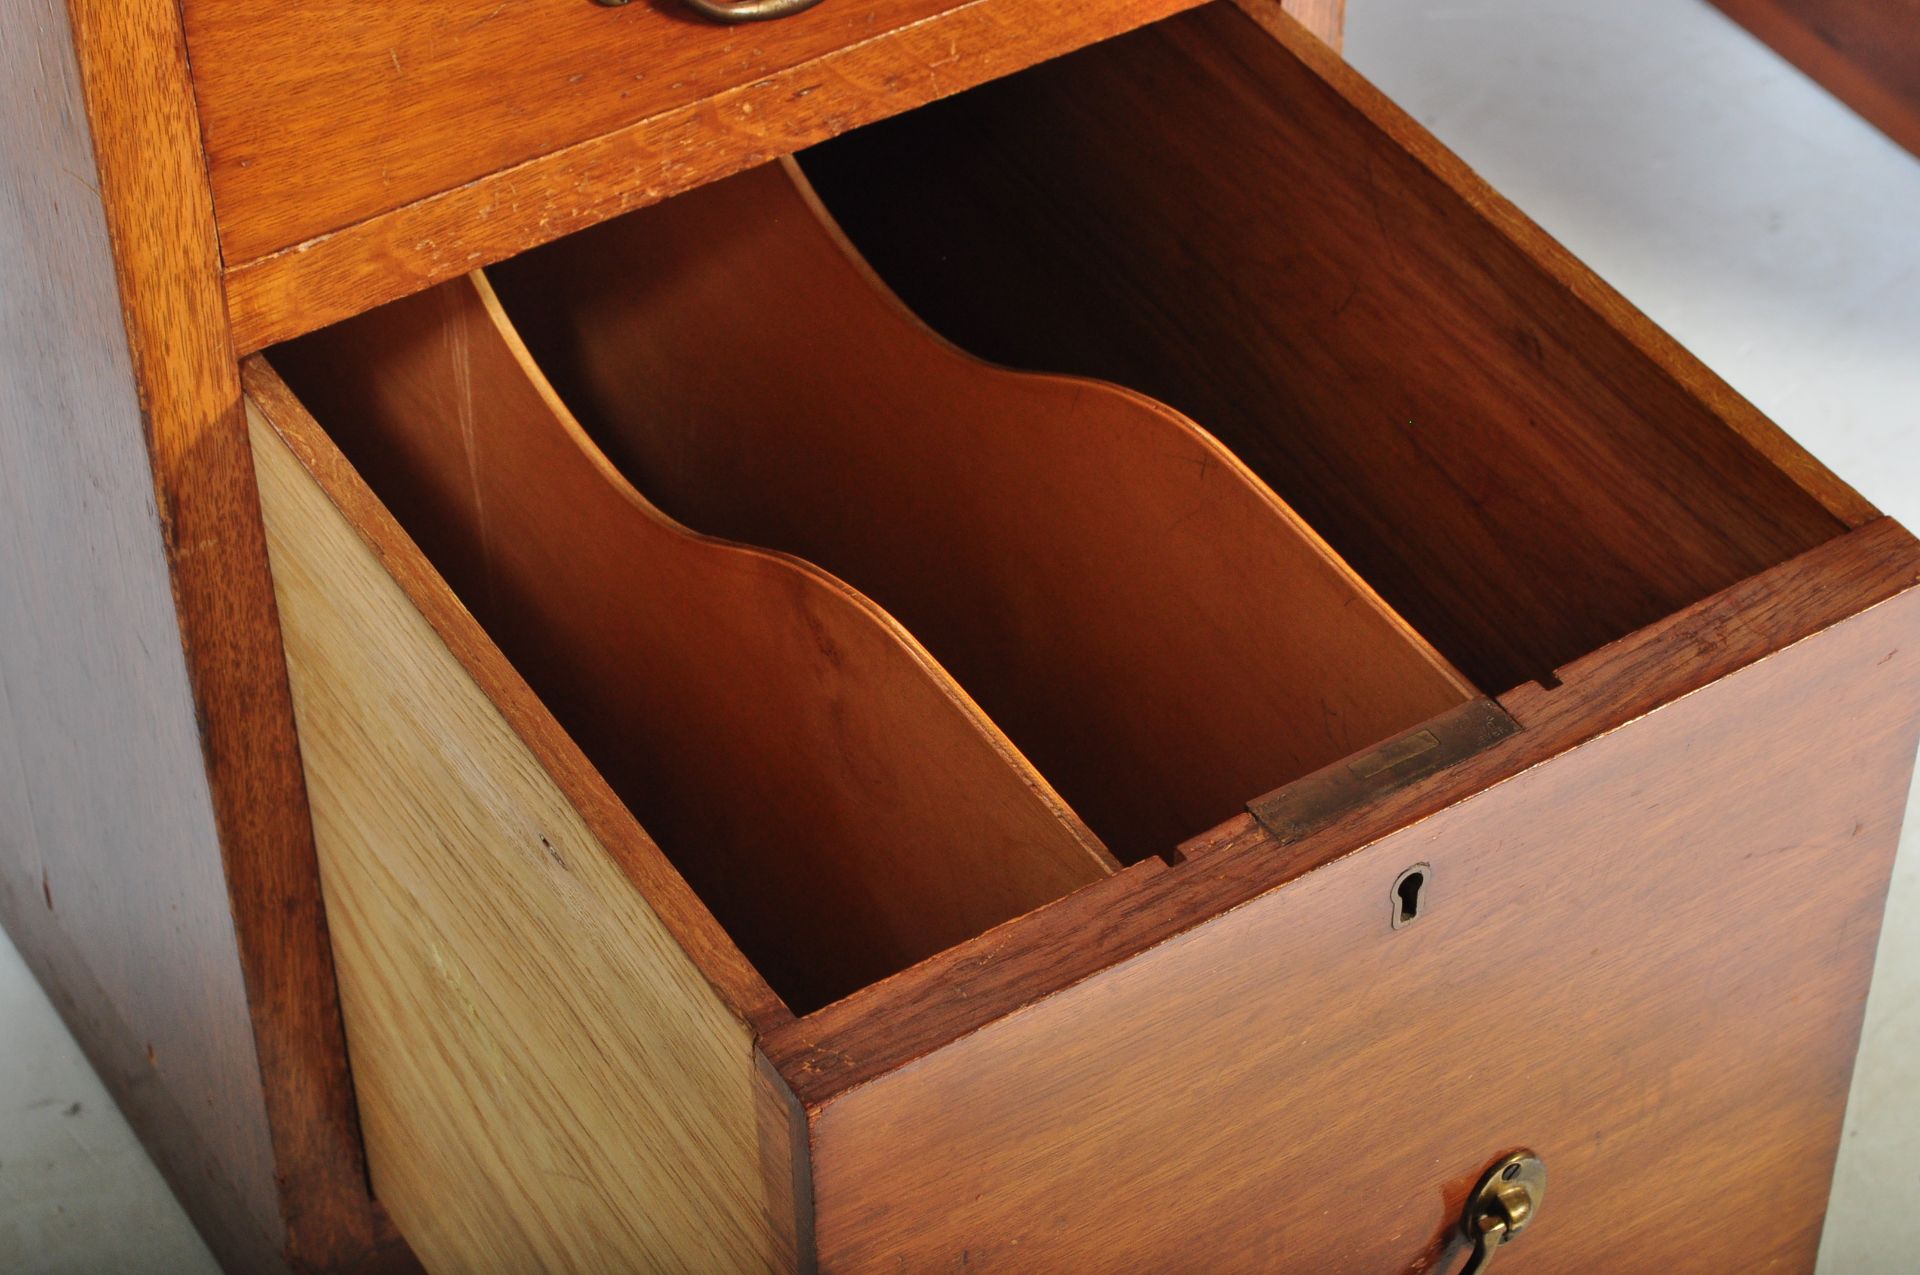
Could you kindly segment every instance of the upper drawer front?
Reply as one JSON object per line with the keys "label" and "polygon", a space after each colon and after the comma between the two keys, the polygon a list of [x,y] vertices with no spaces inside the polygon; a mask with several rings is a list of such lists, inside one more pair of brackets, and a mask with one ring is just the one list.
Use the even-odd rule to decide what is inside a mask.
{"label": "upper drawer front", "polygon": [[[1069,17],[1020,0],[830,0],[794,17],[750,26],[727,26],[700,19],[671,0],[611,7],[589,0],[306,0],[184,0],[185,20],[226,259],[236,265],[335,231],[528,160],[645,121],[663,121],[661,166],[712,167],[691,157],[714,148],[736,152],[735,166],[906,104],[923,97],[1011,69],[998,61],[1007,30],[1044,31],[1028,61],[1186,6],[1178,0],[1104,3]],[[922,51],[896,51],[894,37],[920,24],[950,20],[954,36],[951,62],[929,86]],[[733,104],[727,95],[818,61],[819,77],[803,76],[786,95]],[[660,165],[632,185],[656,185]]]}

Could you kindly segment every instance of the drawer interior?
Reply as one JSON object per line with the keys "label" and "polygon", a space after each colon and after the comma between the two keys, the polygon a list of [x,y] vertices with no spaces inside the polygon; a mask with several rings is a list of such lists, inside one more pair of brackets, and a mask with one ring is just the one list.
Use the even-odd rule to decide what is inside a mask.
{"label": "drawer interior", "polygon": [[939,331],[991,361],[1113,379],[1149,393],[1205,422],[1458,667],[1492,692],[1543,679],[1573,659],[1841,533],[1845,526],[1750,439],[1777,436],[1753,411],[1590,275],[1538,255],[1544,238],[1378,94],[1323,77],[1279,19],[1222,3],[1205,6],[825,144],[802,158],[823,199],[887,284]]}
{"label": "drawer interior", "polygon": [[[935,337],[886,293],[840,237],[793,166],[772,164],[301,339],[273,353],[277,370],[789,1006],[810,1010],[1208,829],[1258,795],[1463,704],[1475,691],[1222,446],[1181,415],[1116,386],[988,367]],[[793,297],[812,301],[805,339],[794,339]]]}
{"label": "drawer interior", "polygon": [[827,1002],[1114,870],[1112,858],[1004,736],[895,621],[845,585],[791,557],[697,535],[666,518],[604,461],[527,357],[484,280],[476,275],[309,336],[274,359],[286,380],[648,832],[788,1003],[810,1006]]}
{"label": "drawer interior", "polygon": [[1674,375],[1670,353],[1515,246],[1497,208],[1479,206],[1244,12],[1214,5],[645,209],[272,350],[272,366],[786,1005],[802,1015],[1133,865],[1162,866],[1250,801],[1494,691],[1528,681],[1845,529],[1695,380]]}
{"label": "drawer interior", "polygon": [[511,319],[562,398],[625,474],[673,516],[700,531],[792,553],[833,573],[895,615],[999,724],[1123,863],[1161,853],[1238,812],[1250,798],[1456,707],[1473,691],[1234,456],[1182,415],[1115,386],[990,368],[935,338],[871,278],[791,167],[776,163],[538,249],[491,271]]}

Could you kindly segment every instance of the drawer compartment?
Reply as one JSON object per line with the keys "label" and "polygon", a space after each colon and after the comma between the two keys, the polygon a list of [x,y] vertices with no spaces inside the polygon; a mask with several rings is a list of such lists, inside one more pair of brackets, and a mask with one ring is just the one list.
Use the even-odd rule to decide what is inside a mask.
{"label": "drawer compartment", "polygon": [[[829,209],[907,306],[997,371],[934,340],[867,275],[786,168],[763,168],[494,269],[502,304],[466,281],[302,340],[246,367],[262,492],[375,1192],[429,1269],[1405,1270],[1457,1262],[1465,1196],[1489,1163],[1523,1145],[1545,1158],[1552,1195],[1509,1261],[1543,1272],[1810,1265],[1920,716],[1920,549],[1646,323],[1276,10],[1250,2],[1200,9],[798,156]],[[795,578],[873,590],[861,612],[897,658],[926,629],[918,695],[950,670],[986,711],[944,704],[976,746],[1003,712],[1014,743],[922,805],[918,832],[879,795],[855,814],[896,819],[854,873],[836,857],[858,821],[799,830],[713,769],[675,779],[705,803],[680,826],[649,813],[674,755],[622,771],[659,710],[602,691],[636,675],[611,614],[707,633],[720,623],[650,594],[653,566],[598,509],[613,496],[639,517],[628,483],[697,531],[769,544],[844,575],[761,552]],[[1219,650],[1268,625],[1303,680],[1348,696],[1343,736],[1316,719],[1319,695],[1268,696],[1282,735],[1317,729],[1321,751],[1165,763],[1247,805],[1202,827],[1181,810],[1111,863],[1071,822],[1082,799],[1017,701],[1045,666],[992,667],[977,598],[1056,599],[1060,650],[1127,619],[1090,588],[1019,562],[1052,541],[1108,548],[1134,571],[1220,598]],[[956,866],[953,908],[925,890],[885,957],[809,982],[808,962],[869,944],[859,908],[890,896],[901,835],[918,861]],[[1203,454],[1234,474],[1209,537],[1137,536],[1120,514],[1170,508]],[[1126,672],[1197,718],[1221,706],[1164,601],[1133,627],[1184,658]],[[770,832],[703,877],[698,819],[717,802]],[[529,419],[591,483],[530,493],[557,466],[504,450]],[[816,741],[756,763],[831,779],[841,758]],[[1495,713],[1511,727],[1435,759],[1461,711]],[[959,563],[974,601],[942,614],[924,563]],[[1034,471],[1090,493],[1064,515],[1020,486]],[[1053,718],[1127,683],[1040,687]],[[1025,775],[1015,797],[970,803],[969,786]],[[1139,747],[1117,712],[1086,748]],[[644,511],[655,535],[741,555]],[[1711,1204],[1649,1187],[1708,1176]],[[663,654],[663,668],[705,668],[720,651]],[[1009,807],[1046,814],[1008,833]]]}
{"label": "drawer compartment", "polygon": [[663,516],[612,471],[529,361],[484,281],[475,276],[313,335],[276,355],[277,365],[446,578],[770,981],[793,1005],[812,1008],[1105,875],[1115,866],[1097,840],[920,645],[862,596],[794,559],[695,536]]}
{"label": "drawer compartment", "polygon": [[1361,84],[1349,93],[1258,29],[1255,15],[1213,4],[827,144],[802,157],[825,202],[883,278],[933,327],[989,360],[1111,379],[1149,393],[1200,420],[1261,475],[1458,668],[1488,691],[1521,684],[1837,534],[1859,504],[1753,411],[1419,133]]}
{"label": "drawer compartment", "polygon": [[1110,385],[991,369],[934,338],[877,285],[818,212],[796,171],[773,164],[532,251],[492,271],[508,310],[565,401],[648,495],[695,529],[798,554],[869,594],[925,643],[1124,863],[1161,853],[1238,812],[1248,799],[1456,708],[1475,694],[1230,453],[1180,415]]}
{"label": "drawer compartment", "polygon": [[[1164,854],[1274,788],[1466,703],[1473,691],[1225,451],[1178,415],[1108,385],[1002,372],[962,356],[911,321],[836,240],[792,169],[772,166],[725,181],[521,259],[499,273],[536,338],[531,353],[488,279],[475,275],[310,335],[274,353],[275,367],[788,1004],[811,1010],[1103,876],[1124,861]],[[793,341],[781,302],[806,295],[820,308],[807,341]],[[628,484],[573,417],[580,402],[640,488]],[[869,590],[931,644],[932,657],[886,613],[809,561]]]}

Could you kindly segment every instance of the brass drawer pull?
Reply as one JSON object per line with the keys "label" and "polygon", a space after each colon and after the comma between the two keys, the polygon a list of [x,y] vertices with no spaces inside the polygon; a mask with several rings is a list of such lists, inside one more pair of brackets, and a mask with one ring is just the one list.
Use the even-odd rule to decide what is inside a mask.
{"label": "brass drawer pull", "polygon": [[[820,0],[683,0],[689,7],[702,16],[719,23],[734,24],[768,20],[792,15],[812,7]],[[630,0],[595,0],[600,4],[609,7],[620,7]]]}
{"label": "brass drawer pull", "polygon": [[1479,1275],[1489,1269],[1499,1249],[1519,1236],[1536,1217],[1544,1197],[1546,1174],[1543,1162],[1530,1151],[1521,1150],[1503,1157],[1486,1172],[1468,1199],[1461,1226],[1474,1245],[1473,1253],[1459,1275]]}

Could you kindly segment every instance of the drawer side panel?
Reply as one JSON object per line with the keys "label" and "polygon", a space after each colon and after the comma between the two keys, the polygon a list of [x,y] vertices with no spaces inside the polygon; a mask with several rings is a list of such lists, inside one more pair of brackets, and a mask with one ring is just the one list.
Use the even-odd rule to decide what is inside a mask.
{"label": "drawer side panel", "polygon": [[676,1269],[777,1270],[794,1266],[794,1171],[788,1099],[757,1065],[750,1030],[724,1003],[581,814],[263,416],[250,406],[253,441],[352,1060],[375,1192],[429,1270]]}

